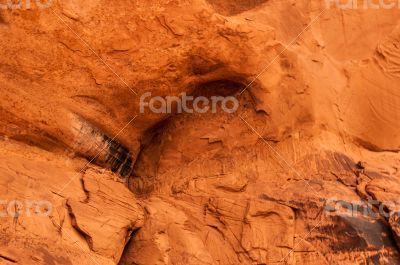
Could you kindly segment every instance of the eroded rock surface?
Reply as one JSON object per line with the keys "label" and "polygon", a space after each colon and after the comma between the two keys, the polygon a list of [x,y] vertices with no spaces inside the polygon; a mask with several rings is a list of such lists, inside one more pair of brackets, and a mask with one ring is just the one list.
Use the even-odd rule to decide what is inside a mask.
{"label": "eroded rock surface", "polygon": [[[143,1],[54,1],[46,8],[0,9],[0,90],[0,264],[142,264],[194,264],[400,264],[400,170],[400,152],[399,34],[398,9],[343,9],[322,1],[229,1],[211,0]],[[218,105],[215,113],[157,113],[140,105],[146,92],[152,97],[178,96],[182,93],[195,96],[232,96],[238,100],[238,109],[230,114]]]}

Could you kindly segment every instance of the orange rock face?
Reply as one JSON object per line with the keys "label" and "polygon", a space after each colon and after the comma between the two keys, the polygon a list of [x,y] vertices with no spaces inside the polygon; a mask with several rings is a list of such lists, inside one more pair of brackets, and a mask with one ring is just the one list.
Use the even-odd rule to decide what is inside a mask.
{"label": "orange rock face", "polygon": [[0,3],[0,116],[0,264],[71,264],[172,265],[301,264],[400,264],[400,25],[398,21],[400,5],[381,1],[359,1],[197,0],[153,1],[56,0]]}

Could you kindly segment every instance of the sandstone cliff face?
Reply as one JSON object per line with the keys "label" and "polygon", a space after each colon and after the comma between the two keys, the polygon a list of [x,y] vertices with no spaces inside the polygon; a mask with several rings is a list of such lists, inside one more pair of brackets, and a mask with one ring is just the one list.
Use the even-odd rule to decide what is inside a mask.
{"label": "sandstone cliff face", "polygon": [[[400,71],[400,25],[398,21],[399,8],[384,9],[364,8],[347,9],[328,1],[249,1],[207,0],[143,1],[65,0],[34,3],[16,8],[0,8],[0,103],[0,264],[220,264],[400,264],[400,185]],[[140,105],[146,92],[162,98],[182,95],[233,97],[239,101],[236,111],[228,113],[218,105],[214,113],[158,113]]]}

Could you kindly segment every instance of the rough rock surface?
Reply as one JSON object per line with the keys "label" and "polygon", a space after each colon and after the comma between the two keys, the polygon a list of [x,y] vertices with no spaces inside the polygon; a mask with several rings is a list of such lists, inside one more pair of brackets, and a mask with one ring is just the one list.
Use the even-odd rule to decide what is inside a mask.
{"label": "rough rock surface", "polygon": [[[317,0],[300,1],[258,0],[192,0],[156,1],[54,0],[44,9],[36,4],[15,9],[0,9],[0,133],[0,264],[177,264],[250,264],[400,264],[400,34],[399,9],[345,9]],[[153,113],[148,108],[141,112],[140,100],[147,91],[153,96],[177,96],[183,93],[201,96],[234,96],[240,102],[237,111],[229,114],[218,107],[216,113]]]}

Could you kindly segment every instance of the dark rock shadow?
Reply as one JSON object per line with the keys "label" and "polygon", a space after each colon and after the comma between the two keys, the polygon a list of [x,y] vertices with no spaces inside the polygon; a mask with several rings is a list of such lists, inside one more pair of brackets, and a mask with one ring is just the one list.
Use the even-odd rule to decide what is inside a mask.
{"label": "dark rock shadow", "polygon": [[228,16],[233,16],[252,9],[257,7],[269,1],[267,0],[215,0],[207,0],[207,1],[215,10],[217,12],[223,15]]}

